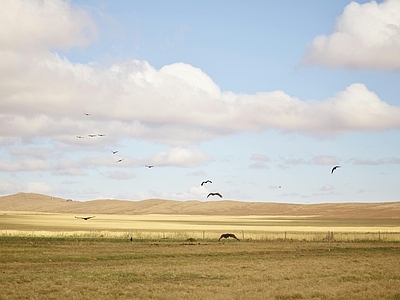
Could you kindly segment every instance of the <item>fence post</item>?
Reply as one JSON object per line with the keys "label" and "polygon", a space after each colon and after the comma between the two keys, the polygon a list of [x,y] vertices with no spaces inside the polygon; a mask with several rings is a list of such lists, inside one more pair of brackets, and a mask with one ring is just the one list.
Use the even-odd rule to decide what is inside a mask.
{"label": "fence post", "polygon": [[286,240],[287,234],[286,230],[284,233],[284,240]]}

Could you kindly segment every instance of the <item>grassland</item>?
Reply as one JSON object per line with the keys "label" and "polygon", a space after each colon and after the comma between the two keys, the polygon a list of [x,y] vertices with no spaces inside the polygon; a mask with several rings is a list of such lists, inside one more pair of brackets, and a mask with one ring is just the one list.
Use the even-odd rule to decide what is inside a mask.
{"label": "grassland", "polygon": [[[18,194],[0,198],[0,299],[279,299],[400,299],[400,203],[368,204],[332,204],[311,206],[249,203],[226,201],[203,203],[198,201],[174,202],[163,200],[151,200],[136,202],[103,200],[83,203],[34,194]],[[218,240],[219,235],[226,232],[235,233],[242,241]],[[96,215],[92,220],[85,221],[74,217]]]}
{"label": "grassland", "polygon": [[189,241],[179,240],[140,240],[104,239],[10,237],[2,236],[0,240],[0,273],[1,299],[281,299],[400,299],[400,270],[397,265],[400,260],[400,243],[342,243],[239,241],[228,240],[221,242],[214,240]]}

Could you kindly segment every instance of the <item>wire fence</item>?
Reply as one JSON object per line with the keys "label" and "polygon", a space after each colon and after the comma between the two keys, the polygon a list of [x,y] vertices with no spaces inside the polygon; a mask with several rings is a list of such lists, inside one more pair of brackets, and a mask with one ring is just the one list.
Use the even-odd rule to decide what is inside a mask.
{"label": "wire fence", "polygon": [[[102,230],[80,231],[58,231],[30,230],[31,231],[22,230],[4,229],[0,231],[0,236],[46,237],[95,238],[136,239],[151,240],[157,239],[184,240],[217,240],[226,232],[216,231],[194,230],[187,231],[185,230],[167,230],[163,231],[157,230],[138,230],[118,231]],[[330,242],[400,242],[400,232],[375,231],[367,232],[318,231],[235,231],[231,232],[240,240],[269,241],[295,241]]]}

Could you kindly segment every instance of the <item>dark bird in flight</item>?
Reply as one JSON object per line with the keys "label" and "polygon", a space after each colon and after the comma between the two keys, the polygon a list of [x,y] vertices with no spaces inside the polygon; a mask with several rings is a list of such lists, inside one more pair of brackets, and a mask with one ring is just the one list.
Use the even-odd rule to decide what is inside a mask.
{"label": "dark bird in flight", "polygon": [[333,173],[337,168],[341,168],[340,167],[339,165],[335,166],[334,166],[331,171],[331,174],[333,174]]}
{"label": "dark bird in flight", "polygon": [[155,167],[152,165],[145,165],[145,167],[150,168],[148,169]]}
{"label": "dark bird in flight", "polygon": [[75,216],[75,218],[79,219],[88,220],[95,217],[96,216],[83,217],[79,217]]}
{"label": "dark bird in flight", "polygon": [[231,238],[229,237],[236,239],[238,241],[240,240],[234,235],[236,234],[226,233],[224,234],[222,234],[219,239],[218,241],[219,241],[223,238]]}
{"label": "dark bird in flight", "polygon": [[88,134],[89,137],[95,137],[97,135],[95,134]]}
{"label": "dark bird in flight", "polygon": [[118,150],[114,151],[112,150],[110,151],[114,154],[118,153]]}
{"label": "dark bird in flight", "polygon": [[203,181],[201,184],[202,187],[205,183],[212,183],[212,181],[210,180],[205,180],[207,181]]}
{"label": "dark bird in flight", "polygon": [[86,116],[90,116],[90,113],[85,113]]}
{"label": "dark bird in flight", "polygon": [[219,196],[220,198],[224,197],[219,193],[209,193],[207,197],[208,198],[210,196]]}
{"label": "dark bird in flight", "polygon": [[102,137],[106,135],[104,134],[98,134],[97,136],[98,136]]}
{"label": "dark bird in flight", "polygon": [[85,137],[81,136],[77,136],[78,139],[83,139]]}
{"label": "dark bird in flight", "polygon": [[125,159],[123,158],[120,159],[115,162],[118,163],[119,163],[123,161]]}

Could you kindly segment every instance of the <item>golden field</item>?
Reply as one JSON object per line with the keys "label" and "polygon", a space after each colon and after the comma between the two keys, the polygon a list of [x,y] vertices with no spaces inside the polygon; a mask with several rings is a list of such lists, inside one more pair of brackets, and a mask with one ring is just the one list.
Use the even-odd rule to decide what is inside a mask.
{"label": "golden field", "polygon": [[[66,200],[45,195],[19,193],[15,195],[0,197],[0,299],[237,299],[271,299],[278,300],[301,299],[400,299],[400,270],[397,265],[400,260],[400,203],[354,203],[303,205],[225,201],[202,202],[198,201],[182,202],[156,199],[139,201],[101,200],[83,202]],[[224,232],[234,233],[240,240],[225,239],[218,241],[219,236]],[[86,221],[75,217],[96,216]]]}
{"label": "golden field", "polygon": [[[46,195],[21,193],[0,198],[0,235],[62,236],[105,237],[172,238],[218,238],[221,233],[230,232],[235,233],[239,238],[272,240],[276,239],[325,240],[329,231],[334,233],[335,240],[380,240],[395,241],[400,240],[400,202],[388,203],[353,203],[304,205],[269,203],[258,203],[231,201],[212,201],[208,202],[192,201],[183,202],[157,199],[140,201],[100,200],[81,202],[51,197]],[[76,219],[75,217],[96,216],[89,220]]]}

